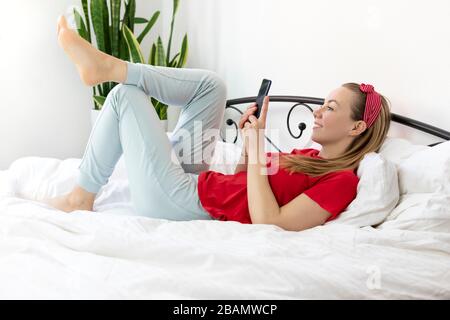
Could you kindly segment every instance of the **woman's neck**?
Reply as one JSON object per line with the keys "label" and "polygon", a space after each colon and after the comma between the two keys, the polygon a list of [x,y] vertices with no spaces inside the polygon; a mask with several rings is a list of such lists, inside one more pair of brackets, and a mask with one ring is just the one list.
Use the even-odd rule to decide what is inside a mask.
{"label": "woman's neck", "polygon": [[322,148],[319,153],[318,155],[324,159],[328,159],[337,158],[344,154],[348,147],[351,142],[351,141],[344,139],[340,141],[334,142],[330,144],[322,144]]}

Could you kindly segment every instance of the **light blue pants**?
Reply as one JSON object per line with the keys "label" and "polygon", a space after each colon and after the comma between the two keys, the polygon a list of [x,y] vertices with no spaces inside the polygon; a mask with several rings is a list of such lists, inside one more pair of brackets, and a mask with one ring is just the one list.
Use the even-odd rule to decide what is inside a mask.
{"label": "light blue pants", "polygon": [[[226,86],[219,76],[212,71],[200,69],[185,69],[163,67],[127,62],[128,71],[125,83],[116,85],[109,93],[91,132],[84,154],[79,166],[78,184],[87,191],[97,193],[101,187],[107,183],[121,155],[123,154],[128,176],[132,203],[137,213],[144,216],[173,220],[185,220],[212,219],[202,206],[199,200],[197,187],[198,175],[201,171],[208,170],[213,153],[204,153],[205,149],[213,150],[219,137],[219,130],[222,124],[226,100]],[[150,96],[163,103],[181,108],[179,119],[170,138],[166,134],[155,110],[150,101]],[[199,123],[204,136],[194,137],[194,123],[198,133]],[[205,139],[205,131],[209,129],[217,134]],[[186,131],[190,133],[190,137],[185,136]],[[182,155],[174,150],[182,150]]]}

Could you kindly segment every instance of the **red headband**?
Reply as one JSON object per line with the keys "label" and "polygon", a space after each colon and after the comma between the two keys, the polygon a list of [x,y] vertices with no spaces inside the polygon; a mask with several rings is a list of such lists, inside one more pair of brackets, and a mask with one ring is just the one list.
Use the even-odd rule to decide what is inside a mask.
{"label": "red headband", "polygon": [[363,119],[366,123],[368,128],[370,128],[377,118],[381,109],[381,98],[379,94],[375,91],[373,86],[369,84],[361,84],[359,88],[363,92],[367,94],[366,99],[364,115]]}

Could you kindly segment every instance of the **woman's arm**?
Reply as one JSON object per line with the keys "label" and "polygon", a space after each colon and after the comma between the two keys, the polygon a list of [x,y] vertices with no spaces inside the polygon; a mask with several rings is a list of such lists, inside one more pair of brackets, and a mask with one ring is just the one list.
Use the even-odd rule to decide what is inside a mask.
{"label": "woman's arm", "polygon": [[253,146],[249,148],[249,161],[247,173],[247,192],[249,212],[253,224],[265,224],[275,220],[280,215],[280,208],[274,195],[269,182],[267,173],[266,158],[263,143],[263,137],[258,139],[258,147]]}
{"label": "woman's arm", "polygon": [[244,123],[243,136],[247,146],[248,152],[247,177],[247,194],[249,211],[252,223],[267,223],[276,219],[280,213],[280,208],[273,193],[268,179],[267,170],[267,163],[264,145],[264,137],[265,125],[269,101],[269,97],[265,97],[262,108],[260,118],[257,119],[253,114],[248,117],[249,122]]}
{"label": "woman's arm", "polygon": [[245,113],[243,113],[238,124],[238,127],[241,131],[241,137],[243,137],[243,144],[240,158],[234,172],[235,174],[239,172],[246,171],[247,169],[248,159],[248,155],[246,139],[244,137],[244,133],[243,131],[244,125],[248,120],[249,116],[253,114],[256,110],[256,103],[252,103],[247,109]]}
{"label": "woman's arm", "polygon": [[[260,145],[258,152],[254,147],[249,148],[249,161],[247,175],[247,191],[250,216],[253,224],[271,224],[276,225],[288,231],[300,231],[324,224],[331,215],[331,214],[303,193],[298,196],[283,206],[279,207],[268,180],[266,161],[264,150]],[[254,161],[255,155],[258,155],[258,161]]]}
{"label": "woman's arm", "polygon": [[249,116],[250,123],[245,123],[243,131],[245,139],[248,139],[248,155],[247,186],[248,206],[251,219],[253,224],[271,224],[276,225],[286,230],[295,231],[299,231],[314,227],[325,223],[331,214],[303,193],[298,196],[280,208],[271,188],[268,178],[267,160],[264,145],[264,136],[265,122],[268,106],[268,97],[265,98],[260,118],[259,120],[254,115]]}
{"label": "woman's arm", "polygon": [[241,155],[238,163],[235,169],[234,174],[239,173],[237,172],[247,171],[248,158],[245,145],[244,145],[242,149]]}

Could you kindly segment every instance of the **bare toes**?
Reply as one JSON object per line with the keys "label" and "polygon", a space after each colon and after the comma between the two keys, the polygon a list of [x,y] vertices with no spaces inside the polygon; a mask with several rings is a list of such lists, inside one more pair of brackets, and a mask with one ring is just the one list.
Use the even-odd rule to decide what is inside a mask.
{"label": "bare toes", "polygon": [[65,16],[64,15],[60,15],[58,18],[58,30],[60,30],[62,28],[68,28],[68,24]]}

